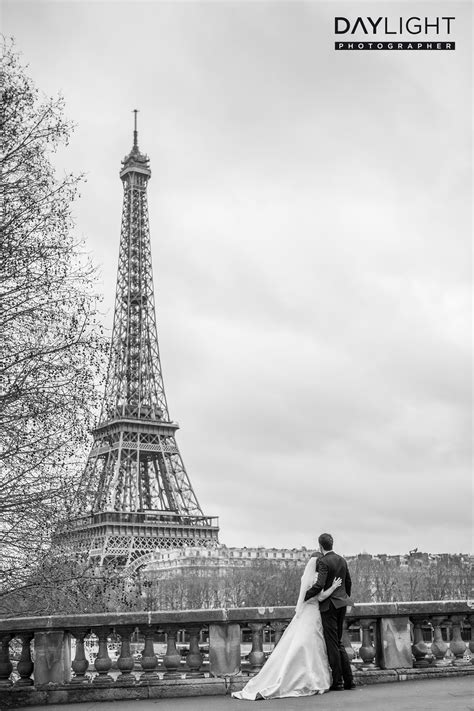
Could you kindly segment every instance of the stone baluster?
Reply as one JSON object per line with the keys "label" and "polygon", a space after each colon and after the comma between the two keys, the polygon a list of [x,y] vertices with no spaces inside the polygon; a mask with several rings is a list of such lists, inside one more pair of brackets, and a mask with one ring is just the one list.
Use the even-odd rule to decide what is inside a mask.
{"label": "stone baluster", "polygon": [[473,663],[474,657],[474,615],[469,615],[470,631],[470,639],[469,644],[468,644],[471,656],[471,664]]}
{"label": "stone baluster", "polygon": [[9,633],[6,635],[2,635],[0,645],[0,688],[10,687],[12,683],[10,676],[13,669],[13,666],[10,660],[9,651],[9,644],[12,637]]}
{"label": "stone baluster", "polygon": [[97,657],[95,660],[94,667],[98,674],[93,680],[93,684],[99,686],[108,686],[113,683],[113,678],[108,673],[112,665],[112,661],[109,656],[107,645],[109,631],[109,627],[100,627],[95,632],[99,639],[99,648]]}
{"label": "stone baluster", "polygon": [[89,634],[90,630],[82,628],[83,629],[75,629],[73,633],[76,640],[75,657],[71,664],[74,674],[74,676],[70,683],[73,685],[77,685],[90,684],[89,679],[84,675],[90,665],[85,655],[84,642],[85,637]]}
{"label": "stone baluster", "polygon": [[276,647],[280,640],[286,627],[287,627],[287,623],[282,621],[276,621],[271,623],[271,626],[274,631],[274,648]]}
{"label": "stone baluster", "polygon": [[349,624],[347,619],[344,619],[343,625],[342,642],[347,654],[350,663],[352,663],[355,657],[355,651],[352,646],[349,633]]}
{"label": "stone baluster", "polygon": [[261,669],[265,662],[265,655],[263,649],[263,631],[265,626],[265,622],[250,622],[248,625],[251,631],[252,641],[252,647],[248,658],[250,665],[250,672],[256,674]]}
{"label": "stone baluster", "polygon": [[181,656],[176,647],[176,641],[178,630],[176,627],[167,627],[165,630],[167,638],[167,648],[166,653],[163,659],[163,664],[166,669],[164,676],[166,678],[172,678],[180,675],[181,660]]}
{"label": "stone baluster", "polygon": [[134,631],[135,627],[125,626],[116,629],[121,638],[121,650],[120,655],[117,661],[117,667],[121,673],[116,682],[116,686],[127,686],[134,685],[136,681],[136,678],[132,672],[134,668],[134,659],[131,652],[130,643],[130,638]]}
{"label": "stone baluster", "polygon": [[194,678],[199,677],[203,677],[204,673],[200,670],[203,663],[203,656],[200,650],[199,643],[199,639],[201,628],[200,626],[191,626],[187,628],[190,638],[189,651],[186,657],[186,677],[190,677]]}
{"label": "stone baluster", "polygon": [[434,664],[435,666],[442,667],[449,665],[450,661],[446,659],[446,654],[448,650],[448,644],[443,640],[442,633],[442,624],[447,619],[443,616],[434,616],[431,621],[434,629],[434,637],[431,646],[431,650],[435,659]]}
{"label": "stone baluster", "polygon": [[466,643],[462,640],[461,631],[461,626],[464,619],[462,615],[455,615],[450,617],[450,621],[452,626],[452,638],[450,644],[450,650],[454,657],[453,665],[460,666],[467,663],[464,657],[467,647]]}
{"label": "stone baluster", "polygon": [[429,667],[433,658],[431,654],[431,650],[427,643],[424,642],[422,628],[424,620],[419,618],[412,619],[413,625],[413,638],[412,653],[415,660],[414,663],[414,667],[419,668]]}
{"label": "stone baluster", "polygon": [[140,684],[145,685],[156,685],[160,680],[156,671],[158,666],[158,660],[154,652],[154,630],[148,627],[141,630],[145,638],[144,648],[142,652],[141,665],[143,672],[144,672],[140,679]]}
{"label": "stone baluster", "polygon": [[375,624],[375,620],[371,619],[362,619],[358,621],[362,631],[362,644],[359,650],[359,655],[362,660],[361,669],[366,670],[375,669],[376,667],[375,661],[376,655],[376,650],[372,642],[371,635],[371,627]]}
{"label": "stone baluster", "polygon": [[34,635],[33,631],[19,635],[22,641],[22,648],[20,658],[18,662],[17,669],[20,678],[15,684],[15,686],[32,686],[34,682],[30,675],[33,673],[34,666],[31,655],[31,641]]}

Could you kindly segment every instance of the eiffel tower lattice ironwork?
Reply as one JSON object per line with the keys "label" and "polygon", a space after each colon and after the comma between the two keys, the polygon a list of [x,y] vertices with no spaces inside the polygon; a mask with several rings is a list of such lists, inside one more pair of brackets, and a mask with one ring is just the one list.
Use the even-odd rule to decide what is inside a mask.
{"label": "eiffel tower lattice ironwork", "polygon": [[119,565],[138,567],[137,563],[152,558],[155,550],[187,546],[215,546],[218,542],[218,518],[204,516],[184,466],[175,437],[178,425],[170,419],[163,382],[157,335],[147,201],[147,187],[151,174],[148,157],[139,150],[137,138],[137,115],[135,110],[134,140],[132,149],[122,162],[120,174],[124,189],[119,258],[113,330],[107,380],[99,423],[93,431],[94,441],[79,487],[77,499],[86,515],[69,522],[65,535],[74,548],[83,552],[100,563],[112,560]]}

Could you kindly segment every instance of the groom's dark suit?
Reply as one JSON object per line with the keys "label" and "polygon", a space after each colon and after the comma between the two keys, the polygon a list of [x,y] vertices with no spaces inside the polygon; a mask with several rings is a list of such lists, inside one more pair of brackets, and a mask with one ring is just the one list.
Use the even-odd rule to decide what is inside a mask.
{"label": "groom's dark suit", "polygon": [[352,583],[346,560],[331,550],[316,560],[316,570],[318,577],[316,583],[308,590],[305,596],[305,601],[317,595],[323,590],[327,590],[332,584],[335,578],[341,577],[342,585],[333,592],[330,597],[320,603],[320,609],[324,635],[333,678],[332,687],[339,687],[343,681],[345,687],[350,687],[353,683],[353,678],[349,660],[342,641],[343,623],[347,606],[354,604],[350,598]]}

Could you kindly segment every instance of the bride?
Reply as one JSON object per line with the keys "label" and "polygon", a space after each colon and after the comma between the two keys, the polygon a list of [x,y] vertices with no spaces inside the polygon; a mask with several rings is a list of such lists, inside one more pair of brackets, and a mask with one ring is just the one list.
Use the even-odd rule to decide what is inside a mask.
{"label": "bride", "polygon": [[316,558],[311,558],[307,564],[301,580],[300,590],[294,616],[266,663],[257,675],[251,678],[242,690],[231,695],[235,698],[249,700],[307,696],[318,693],[322,694],[331,687],[331,677],[318,602],[328,598],[343,581],[339,578],[335,579],[331,587],[304,603],[304,597],[307,589],[313,585],[316,579]]}

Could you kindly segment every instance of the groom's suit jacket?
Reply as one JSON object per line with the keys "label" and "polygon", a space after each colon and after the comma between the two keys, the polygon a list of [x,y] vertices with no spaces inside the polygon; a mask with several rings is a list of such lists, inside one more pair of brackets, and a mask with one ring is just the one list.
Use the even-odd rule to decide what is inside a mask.
{"label": "groom's suit jacket", "polygon": [[327,590],[338,576],[342,579],[342,585],[335,590],[328,598],[320,603],[320,611],[323,612],[329,610],[331,605],[337,608],[353,605],[353,601],[350,598],[352,583],[347,564],[344,558],[333,551],[330,551],[316,560],[316,570],[318,577],[315,584],[307,590],[305,597],[305,601],[317,595],[323,590]]}

